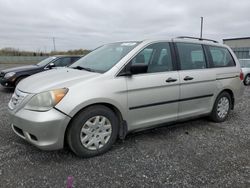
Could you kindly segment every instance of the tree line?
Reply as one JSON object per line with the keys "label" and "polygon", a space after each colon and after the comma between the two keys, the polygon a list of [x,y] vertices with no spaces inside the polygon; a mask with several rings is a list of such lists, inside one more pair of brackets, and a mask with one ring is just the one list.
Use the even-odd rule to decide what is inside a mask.
{"label": "tree line", "polygon": [[18,50],[20,49],[11,48],[7,47],[9,48],[4,48],[0,49],[0,56],[44,56],[61,55],[85,55],[90,52],[90,50],[82,49],[71,50],[65,51],[60,51],[42,52],[26,51]]}

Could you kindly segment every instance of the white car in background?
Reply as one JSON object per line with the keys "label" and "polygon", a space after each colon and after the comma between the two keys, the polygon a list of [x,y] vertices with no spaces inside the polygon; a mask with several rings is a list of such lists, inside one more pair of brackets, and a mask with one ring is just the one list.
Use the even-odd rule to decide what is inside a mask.
{"label": "white car in background", "polygon": [[244,74],[244,84],[246,85],[250,85],[250,59],[239,59],[239,61],[241,65],[243,74]]}

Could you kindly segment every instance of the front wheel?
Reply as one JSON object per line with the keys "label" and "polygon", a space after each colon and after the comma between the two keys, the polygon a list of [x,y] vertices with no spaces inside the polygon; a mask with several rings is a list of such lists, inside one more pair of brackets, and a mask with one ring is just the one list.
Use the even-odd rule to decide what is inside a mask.
{"label": "front wheel", "polygon": [[97,106],[92,106],[85,109],[78,114],[74,118],[70,125],[67,135],[67,139],[69,146],[73,152],[77,155],[81,157],[90,157],[98,155],[104,153],[109,150],[117,139],[119,123],[118,119],[115,113],[110,109],[104,106],[100,105],[95,105]]}
{"label": "front wheel", "polygon": [[214,106],[210,116],[213,121],[216,122],[221,122],[225,121],[228,116],[229,113],[231,109],[232,104],[232,100],[230,94],[226,92],[222,92],[217,98],[214,104]]}
{"label": "front wheel", "polygon": [[244,80],[244,85],[248,86],[249,84],[250,86],[250,75],[249,74],[247,75],[246,76]]}

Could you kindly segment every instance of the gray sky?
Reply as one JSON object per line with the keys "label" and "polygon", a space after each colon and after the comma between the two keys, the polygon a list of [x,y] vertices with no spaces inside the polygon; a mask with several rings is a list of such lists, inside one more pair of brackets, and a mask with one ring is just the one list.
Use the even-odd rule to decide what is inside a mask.
{"label": "gray sky", "polygon": [[60,0],[0,0],[0,48],[7,47],[12,47],[24,50],[49,51],[53,49],[52,37],[55,37],[57,50],[65,50],[83,48],[92,49],[104,43],[127,40],[138,40],[161,37],[168,38],[182,35],[199,36],[200,30],[200,16],[204,16],[204,38],[210,38],[218,40],[225,38],[250,36],[250,0],[209,0],[205,1],[201,0],[87,0],[70,0],[66,1]]}

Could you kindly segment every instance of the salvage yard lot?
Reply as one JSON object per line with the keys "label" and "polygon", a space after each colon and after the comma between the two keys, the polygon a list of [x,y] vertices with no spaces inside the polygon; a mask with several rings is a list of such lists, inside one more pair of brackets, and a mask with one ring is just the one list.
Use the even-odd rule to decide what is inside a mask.
{"label": "salvage yard lot", "polygon": [[110,151],[102,156],[86,159],[78,158],[67,149],[58,151],[46,152],[38,149],[24,141],[13,133],[9,124],[7,109],[7,104],[11,96],[13,91],[4,89],[0,85],[0,187],[66,187],[66,180],[68,176],[73,176],[74,186],[77,187],[206,187],[250,187],[250,87],[246,88],[242,102],[236,106],[235,110],[231,113],[227,121],[220,124],[211,122],[204,118],[199,119],[177,124],[175,127],[165,127],[128,135],[124,142],[118,141]]}

